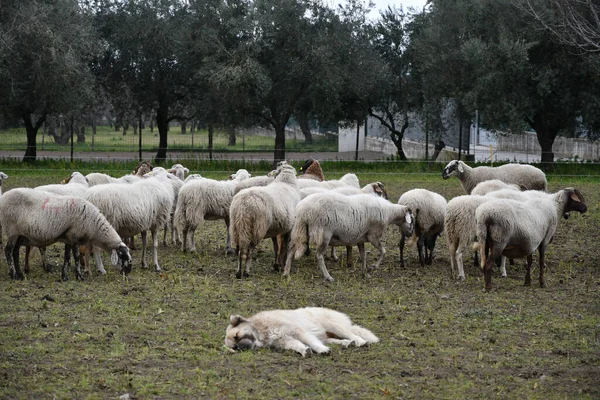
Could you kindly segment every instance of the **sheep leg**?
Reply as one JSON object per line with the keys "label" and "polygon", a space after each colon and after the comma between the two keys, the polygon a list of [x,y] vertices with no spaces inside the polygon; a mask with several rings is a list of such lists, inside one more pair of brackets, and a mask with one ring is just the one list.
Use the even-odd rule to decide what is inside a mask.
{"label": "sheep leg", "polygon": [[282,247],[281,247],[278,259],[277,267],[274,271],[279,271],[279,270],[284,268],[285,262],[287,258],[288,252],[288,248],[291,236],[290,232],[287,233],[283,235],[282,236]]}
{"label": "sheep leg", "polygon": [[148,268],[147,262],[146,261],[147,241],[147,231],[143,231],[141,232],[142,244],[142,252],[141,256],[142,262],[142,268]]}
{"label": "sheep leg", "polygon": [[351,268],[353,267],[352,254],[352,246],[346,246],[346,264],[347,268]]}
{"label": "sheep leg", "polygon": [[238,267],[236,273],[236,279],[240,279],[243,277],[250,277],[250,269],[252,262],[252,248],[243,246],[244,247],[238,247]]}
{"label": "sheep leg", "polygon": [[153,261],[156,273],[162,271],[160,266],[158,262],[158,246],[159,242],[158,233],[156,228],[152,229],[151,228],[151,232],[153,243]]}
{"label": "sheep leg", "polygon": [[336,251],[335,246],[331,246],[331,253],[330,258],[335,261],[338,261],[339,259],[336,253]]}
{"label": "sheep leg", "polygon": [[[379,251],[379,255],[377,260],[375,264],[371,267],[371,271],[377,269],[380,265],[386,253],[386,251],[384,247],[379,238],[380,237],[369,237],[369,242]],[[366,257],[364,253],[364,251],[361,255]],[[363,261],[363,265],[367,262]]]}
{"label": "sheep leg", "polygon": [[329,273],[326,267],[325,262],[325,255],[327,248],[327,244],[321,244],[318,248],[316,253],[317,263],[326,281],[333,282],[334,280]]}
{"label": "sheep leg", "polygon": [[532,256],[531,254],[527,256],[527,260],[526,273],[524,286],[531,286],[531,269],[533,261],[533,254]]}
{"label": "sheep leg", "polygon": [[94,246],[92,250],[93,252],[94,258],[96,265],[97,269],[102,275],[106,275],[106,271],[103,266],[103,263],[101,255],[103,251],[102,249],[96,246]]}
{"label": "sheep leg", "polygon": [[72,247],[72,251],[75,265],[76,277],[79,280],[83,280],[83,275],[81,269],[81,255],[80,250],[78,245],[73,245]]}
{"label": "sheep leg", "polygon": [[491,273],[495,258],[494,253],[493,243],[488,236],[485,245],[485,257],[482,256],[482,263],[483,271],[485,282],[485,290],[489,292],[492,288],[491,277]]}
{"label": "sheep leg", "polygon": [[70,263],[71,250],[71,246],[65,243],[64,256],[62,268],[62,281],[66,282],[67,280],[68,282],[68,267]]}
{"label": "sheep leg", "polygon": [[438,235],[437,234],[425,240],[425,261],[426,265],[432,265],[433,260],[433,256],[434,250]]}
{"label": "sheep leg", "polygon": [[46,254],[46,248],[47,247],[43,246],[42,247],[38,247],[38,248],[40,255],[43,269],[47,272],[52,272],[52,271],[54,267],[52,264],[47,261]]}
{"label": "sheep leg", "polygon": [[403,268],[404,268],[404,250],[406,239],[405,235],[403,234],[402,233],[399,245],[400,253],[400,267]]}
{"label": "sheep leg", "polygon": [[30,257],[32,249],[32,246],[25,246],[25,255],[23,269],[24,273],[29,274],[30,270]]}
{"label": "sheep leg", "polygon": [[163,228],[163,246],[166,247],[167,245],[167,239],[169,224],[168,222],[165,222]]}
{"label": "sheep leg", "polygon": [[295,247],[292,245],[288,252],[283,272],[283,276],[289,277],[293,261],[294,253],[295,255]]}
{"label": "sheep leg", "polygon": [[425,240],[423,236],[420,236],[417,241],[417,245],[419,261],[419,262],[422,268],[423,267],[425,266],[425,258],[423,254],[424,242]]}
{"label": "sheep leg", "polygon": [[370,278],[370,276],[366,263],[367,265],[366,258],[364,242],[359,244],[357,244],[358,249],[360,254],[362,258],[362,272],[364,277],[366,278]]}
{"label": "sheep leg", "polygon": [[225,222],[227,230],[226,241],[226,254],[229,255],[235,254],[235,252],[231,244],[232,242],[230,232],[230,219],[226,216],[225,221]]}
{"label": "sheep leg", "polygon": [[501,255],[501,260],[500,264],[501,274],[502,277],[507,277],[506,264],[506,257],[502,256]]}
{"label": "sheep leg", "polygon": [[245,277],[249,277],[250,275],[250,268],[252,267],[252,263],[255,250],[255,246],[251,245],[248,251],[248,257],[246,261],[244,276]]}
{"label": "sheep leg", "polygon": [[543,288],[547,288],[544,275],[544,271],[546,267],[545,262],[545,249],[542,244],[539,249],[539,269],[540,267],[539,279],[540,287]]}
{"label": "sheep leg", "polygon": [[473,255],[474,265],[476,268],[480,266],[479,254],[476,250]]}
{"label": "sheep leg", "polygon": [[9,272],[10,279],[16,279],[23,280],[24,276],[19,266],[19,251],[22,241],[22,240],[19,236],[15,239],[8,238],[6,246],[4,250],[6,255]]}
{"label": "sheep leg", "polygon": [[276,272],[278,269],[278,264],[277,266],[280,249],[279,236],[275,236],[271,238],[273,246],[274,256],[274,261],[273,268]]}

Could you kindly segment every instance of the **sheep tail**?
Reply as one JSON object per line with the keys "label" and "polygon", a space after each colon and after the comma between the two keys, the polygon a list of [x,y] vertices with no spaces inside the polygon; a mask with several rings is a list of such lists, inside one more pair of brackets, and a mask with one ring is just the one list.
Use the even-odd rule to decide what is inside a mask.
{"label": "sheep tail", "polygon": [[309,229],[307,223],[299,219],[297,219],[293,227],[291,235],[291,243],[293,247],[290,247],[295,249],[294,258],[296,260],[300,259],[305,253],[308,247],[309,233]]}

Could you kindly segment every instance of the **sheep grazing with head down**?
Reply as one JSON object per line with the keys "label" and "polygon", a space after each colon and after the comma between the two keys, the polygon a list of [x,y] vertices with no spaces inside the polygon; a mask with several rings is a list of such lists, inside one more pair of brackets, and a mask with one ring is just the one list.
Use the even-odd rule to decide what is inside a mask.
{"label": "sheep grazing with head down", "polygon": [[[413,240],[416,239],[419,261],[421,266],[427,265],[431,265],[433,260],[433,253],[438,236],[443,232],[447,205],[446,199],[439,194],[425,189],[414,189],[406,192],[399,197],[398,204],[404,205],[408,207],[412,210],[415,220],[415,227]],[[404,248],[406,239],[406,235],[401,232],[400,246],[400,266],[404,268]]]}
{"label": "sheep grazing with head down", "polygon": [[227,180],[199,179],[193,180],[185,184],[180,191],[174,214],[174,225],[178,232],[182,232],[182,248],[184,252],[188,250],[192,253],[196,251],[194,236],[197,227],[203,224],[205,220],[224,220],[227,228],[226,249],[226,254],[233,254],[234,250],[231,246],[231,237],[229,232],[230,222],[229,210],[236,186],[251,177],[250,173],[244,169],[240,169]]}
{"label": "sheep grazing with head down", "polygon": [[485,195],[494,192],[502,190],[511,190],[515,191],[528,190],[527,188],[521,185],[513,184],[508,184],[498,179],[493,179],[478,183],[474,188],[471,193],[471,195]]}
{"label": "sheep grazing with head down", "polygon": [[377,261],[371,269],[378,268],[386,252],[380,240],[390,224],[397,224],[403,233],[408,236],[412,235],[414,228],[414,218],[409,208],[369,194],[360,194],[349,196],[342,195],[338,193],[322,193],[309,196],[301,201],[296,208],[296,218],[292,232],[289,252],[284,271],[284,276],[289,276],[293,259],[299,259],[304,255],[309,243],[314,243],[317,248],[316,255],[318,265],[326,281],[334,280],[328,272],[325,264],[324,257],[328,246],[358,246],[363,265],[363,275],[368,276],[364,243],[369,242],[379,250],[379,256]]}
{"label": "sheep grazing with head down", "polygon": [[539,254],[539,279],[540,287],[546,287],[544,275],[545,263],[545,254],[548,246],[555,234],[560,218],[573,211],[585,213],[587,209],[583,196],[577,189],[567,188],[545,198],[536,198],[525,202],[509,199],[496,199],[488,201],[479,206],[476,211],[476,233],[478,240],[476,247],[485,251],[481,261],[485,279],[485,289],[489,291],[492,287],[491,280],[491,270],[495,259],[501,255],[511,258],[527,258],[527,270],[525,280],[525,286],[531,286],[531,277],[532,255],[537,250]]}
{"label": "sheep grazing with head down", "polygon": [[24,277],[19,265],[19,248],[23,245],[42,247],[58,242],[65,242],[65,255],[62,271],[62,280],[68,280],[67,269],[72,251],[77,269],[77,277],[81,279],[78,245],[89,243],[105,250],[114,253],[112,258],[114,263],[120,259],[122,263],[121,267],[123,272],[128,273],[131,269],[131,259],[128,248],[122,241],[120,237],[106,219],[94,205],[80,197],[72,196],[63,196],[48,192],[40,191],[36,189],[18,188],[9,191],[0,198],[0,226],[6,231],[7,241],[5,252],[11,278],[20,280]]}
{"label": "sheep grazing with head down", "polygon": [[444,169],[442,173],[443,179],[447,179],[453,176],[457,177],[466,193],[470,194],[477,184],[488,180],[497,179],[508,184],[512,184],[521,185],[530,190],[534,190],[547,191],[547,181],[544,172],[537,168],[530,165],[522,164],[508,164],[497,167],[492,167],[482,166],[473,168],[461,161],[457,160],[452,160]]}
{"label": "sheep grazing with head down", "polygon": [[360,185],[358,177],[353,173],[347,173],[338,180],[332,180],[320,181],[312,179],[306,179],[298,180],[298,185],[299,189],[303,189],[309,187],[319,187],[328,189],[332,189],[347,186],[351,186],[360,189]]}
{"label": "sheep grazing with head down", "polygon": [[297,186],[296,171],[294,167],[282,161],[274,174],[275,178],[273,182],[266,186],[253,187],[242,190],[233,197],[230,208],[230,216],[231,220],[230,231],[232,240],[238,250],[238,263],[236,277],[249,276],[254,251],[263,239],[270,238],[282,237],[282,248],[279,252],[277,244],[274,240],[275,258],[275,267],[279,268],[283,266],[289,241],[289,236],[294,222],[296,206],[300,199],[300,193]]}
{"label": "sheep grazing with head down", "polygon": [[312,179],[318,181],[324,181],[325,177],[321,166],[318,160],[311,158],[307,160],[299,170],[299,174],[298,179]]}
{"label": "sheep grazing with head down", "polygon": [[[162,271],[158,262],[158,241],[157,230],[168,221],[172,209],[174,198],[173,188],[169,180],[178,178],[170,174],[159,174],[138,181],[128,185],[118,184],[108,184],[92,187],[85,194],[86,199],[97,206],[117,232],[123,237],[132,237],[138,233],[142,234],[142,267],[147,268],[146,256],[147,244],[147,230],[151,231],[153,242],[153,263],[156,271]],[[93,251],[97,267],[101,272],[105,273],[99,251]]]}

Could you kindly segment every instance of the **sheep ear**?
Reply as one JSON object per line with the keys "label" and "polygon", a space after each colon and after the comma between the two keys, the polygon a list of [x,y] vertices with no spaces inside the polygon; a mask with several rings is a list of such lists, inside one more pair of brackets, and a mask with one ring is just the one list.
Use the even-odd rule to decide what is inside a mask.
{"label": "sheep ear", "polygon": [[407,210],[406,214],[405,212],[405,217],[406,223],[411,224],[412,222],[412,218],[410,210]]}
{"label": "sheep ear", "polygon": [[570,194],[570,198],[575,201],[578,202],[582,202],[581,198],[579,197],[582,197],[580,193],[576,190],[575,190]]}
{"label": "sheep ear", "polygon": [[461,173],[465,172],[464,171],[463,164],[461,162],[457,162],[458,166],[458,171]]}
{"label": "sheep ear", "polygon": [[111,262],[113,266],[116,266],[118,264],[119,258],[116,250],[113,249],[111,253]]}
{"label": "sheep ear", "polygon": [[231,315],[230,318],[230,324],[234,327],[238,326],[240,323],[247,322],[247,319],[239,315]]}
{"label": "sheep ear", "polygon": [[6,173],[0,172],[0,179],[7,179],[8,177],[8,175],[4,174]]}

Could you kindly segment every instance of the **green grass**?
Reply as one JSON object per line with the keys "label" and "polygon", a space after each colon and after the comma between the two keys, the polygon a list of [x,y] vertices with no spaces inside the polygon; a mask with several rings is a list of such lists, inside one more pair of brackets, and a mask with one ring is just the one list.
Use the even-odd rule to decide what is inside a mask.
{"label": "green grass", "polygon": [[[163,274],[139,269],[140,240],[136,238],[138,249],[133,251],[135,269],[126,279],[110,269],[105,277],[95,273],[84,281],[59,282],[60,272],[44,273],[35,254],[31,273],[25,281],[13,282],[5,272],[0,274],[0,398],[115,398],[127,392],[138,398],[288,398],[317,399],[376,398],[463,399],[467,398],[592,399],[600,397],[598,378],[600,359],[600,254],[595,246],[600,237],[600,198],[598,177],[575,178],[551,175],[550,190],[574,185],[584,193],[590,211],[561,222],[548,254],[548,288],[524,287],[524,260],[516,260],[516,266],[508,266],[508,278],[493,274],[494,291],[484,293],[482,279],[469,254],[465,255],[466,282],[455,282],[449,275],[449,258],[444,238],[439,239],[433,266],[419,267],[415,249],[407,249],[407,268],[398,267],[398,230],[390,228],[384,238],[387,253],[380,269],[365,281],[358,266],[346,270],[345,260],[327,262],[335,283],[324,283],[312,255],[297,261],[289,282],[273,271],[270,240],[261,245],[249,279],[235,280],[235,257],[224,256],[225,228],[223,221],[209,221],[196,231],[198,254],[185,254],[173,245],[158,248]],[[267,350],[229,354],[222,347],[229,314],[249,315],[270,308],[294,308],[304,306],[327,306],[347,313],[353,320],[375,332],[382,341],[369,347],[344,349],[334,345],[331,355],[302,357],[293,353]],[[405,191],[420,186],[440,193],[449,198],[463,194],[457,179],[442,180],[438,170],[391,171],[387,166],[366,165],[357,173],[362,184],[382,179],[393,202]],[[60,181],[71,169],[69,164],[56,163],[39,169],[14,168],[2,190]],[[213,170],[197,165],[190,170],[219,179],[235,170],[226,163]],[[358,164],[331,164],[324,168],[332,179],[356,168]],[[63,246],[55,245],[47,250],[53,264],[59,265]],[[110,164],[105,167],[114,172],[131,170],[131,165]],[[374,261],[375,251],[367,244],[368,260]],[[102,165],[93,163],[86,168],[99,170]],[[263,168],[248,168],[254,174]],[[0,163],[2,172],[8,165]]]}
{"label": "green grass", "polygon": [[[135,152],[139,150],[139,136],[133,134],[133,129],[129,129],[125,135],[108,126],[97,126],[97,133],[92,140],[92,132],[90,127],[86,128],[85,143],[78,143],[75,135],[74,150],[79,153],[96,151],[105,152]],[[256,135],[244,135],[238,132],[236,146],[228,146],[228,133],[221,131],[216,131],[213,140],[213,150],[220,152],[240,152],[273,151],[274,145],[274,138]],[[193,135],[188,131],[185,135],[181,134],[180,127],[172,127],[169,132],[167,142],[169,151],[188,152],[208,152],[208,132],[204,130],[197,130]],[[302,135],[299,131],[296,139],[287,139],[286,144],[287,151],[299,151],[303,152],[318,151],[337,151],[337,137],[313,135],[313,143],[305,143]],[[27,142],[25,128],[13,128],[15,129],[0,130],[0,141],[4,150],[25,150]],[[59,145],[55,143],[53,138],[43,134],[41,128],[36,139],[37,150],[58,151],[70,150],[70,142],[66,145]],[[157,151],[159,144],[158,130],[142,129],[142,151]]]}

